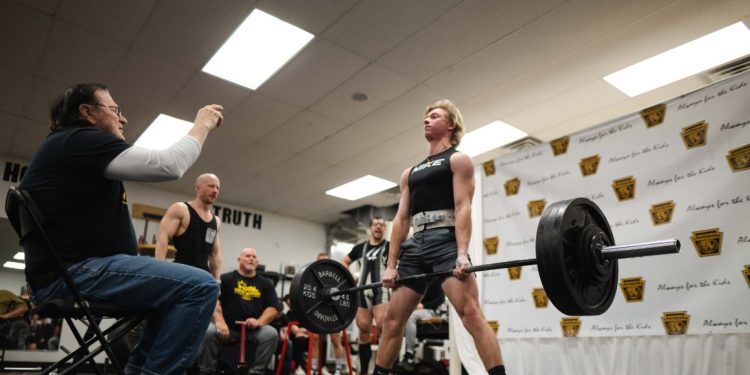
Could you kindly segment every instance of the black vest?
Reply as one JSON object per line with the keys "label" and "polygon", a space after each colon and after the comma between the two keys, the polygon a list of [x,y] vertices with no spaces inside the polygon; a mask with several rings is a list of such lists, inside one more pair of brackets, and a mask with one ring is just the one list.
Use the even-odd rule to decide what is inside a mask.
{"label": "black vest", "polygon": [[453,175],[450,163],[450,158],[454,152],[458,152],[453,147],[425,159],[416,166],[412,168],[408,180],[408,185],[411,196],[411,200],[410,213],[412,216],[420,212],[454,208],[453,181]]}
{"label": "black vest", "polygon": [[173,237],[172,242],[176,249],[175,262],[188,265],[205,270],[209,272],[208,261],[208,257],[212,253],[217,231],[217,223],[216,218],[212,213],[212,219],[208,222],[204,222],[200,216],[191,205],[186,202],[190,216],[190,222],[185,232],[181,235]]}

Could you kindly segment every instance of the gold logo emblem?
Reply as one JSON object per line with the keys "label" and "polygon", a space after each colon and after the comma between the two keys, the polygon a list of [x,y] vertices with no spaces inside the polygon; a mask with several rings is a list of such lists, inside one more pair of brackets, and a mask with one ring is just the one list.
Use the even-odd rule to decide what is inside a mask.
{"label": "gold logo emblem", "polygon": [[671,222],[672,215],[675,207],[675,203],[671,200],[651,205],[649,211],[654,225],[659,225],[669,223]]}
{"label": "gold logo emblem", "polygon": [[598,154],[596,155],[581,159],[579,163],[580,169],[583,176],[587,176],[591,175],[596,174],[600,160],[600,156]]}
{"label": "gold logo emblem", "polygon": [[491,161],[484,162],[483,165],[485,176],[490,176],[495,174],[495,167],[494,160],[489,160]]}
{"label": "gold logo emblem", "polygon": [[497,236],[493,237],[487,238],[483,240],[484,247],[487,255],[494,255],[497,253],[499,245],[499,238],[500,237]]}
{"label": "gold logo emblem", "polygon": [[580,318],[576,317],[569,317],[565,318],[562,318],[560,323],[562,331],[564,337],[577,337],[580,329],[581,322]]}
{"label": "gold logo emblem", "polygon": [[680,134],[685,145],[687,149],[703,146],[706,144],[707,136],[707,129],[708,125],[705,121],[701,121],[687,127],[683,128]]}
{"label": "gold logo emblem", "polygon": [[692,232],[691,241],[693,242],[694,246],[700,257],[720,255],[721,253],[723,234],[718,228],[696,231]]}
{"label": "gold logo emblem", "polygon": [[622,178],[613,181],[612,186],[617,197],[619,201],[627,200],[635,198],[636,179],[632,176]]}
{"label": "gold logo emblem", "polygon": [[492,329],[496,335],[498,335],[497,334],[499,330],[499,322],[496,320],[490,320],[492,321],[487,321],[488,324]]}
{"label": "gold logo emblem", "polygon": [[518,177],[508,180],[504,183],[505,193],[506,191],[506,196],[516,195],[519,191],[520,187],[520,181]]}
{"label": "gold logo emblem", "polygon": [[726,157],[733,172],[737,172],[746,170],[750,170],[750,144],[748,144],[729,151]]}
{"label": "gold logo emblem", "polygon": [[518,266],[514,267],[509,267],[507,268],[510,280],[517,280],[521,278],[521,271],[522,267]]}
{"label": "gold logo emblem", "polygon": [[745,265],[743,270],[742,272],[746,281],[748,285],[749,288],[750,286],[750,265]]}
{"label": "gold logo emblem", "polygon": [[530,218],[541,216],[543,212],[546,205],[546,200],[544,199],[538,199],[540,200],[535,200],[529,201],[527,205],[529,213]]}
{"label": "gold logo emblem", "polygon": [[660,104],[647,108],[641,111],[640,114],[645,123],[648,128],[661,124],[665,118],[666,106],[665,104]]}
{"label": "gold logo emblem", "polygon": [[550,141],[550,144],[552,148],[553,154],[555,156],[557,156],[566,153],[567,151],[568,146],[569,142],[569,138],[570,137],[567,136],[559,138]]}
{"label": "gold logo emblem", "polygon": [[645,281],[640,277],[634,277],[630,278],[622,278],[620,282],[620,287],[625,299],[627,303],[634,302],[642,302],[644,297],[645,289]]}
{"label": "gold logo emblem", "polygon": [[690,316],[686,311],[676,311],[672,312],[664,312],[661,318],[665,331],[667,335],[683,335],[687,333],[689,324]]}
{"label": "gold logo emblem", "polygon": [[534,288],[532,291],[532,295],[534,303],[536,308],[544,308],[548,307],[548,303],[549,301],[546,292],[543,288]]}

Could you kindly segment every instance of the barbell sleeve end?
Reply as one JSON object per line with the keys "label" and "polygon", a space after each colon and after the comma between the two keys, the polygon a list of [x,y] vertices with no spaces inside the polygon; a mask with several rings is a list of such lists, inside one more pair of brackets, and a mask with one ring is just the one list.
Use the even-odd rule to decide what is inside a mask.
{"label": "barbell sleeve end", "polygon": [[639,243],[619,245],[608,246],[601,248],[601,257],[609,260],[657,255],[677,253],[679,252],[681,245],[678,239],[669,239],[667,240],[663,240]]}

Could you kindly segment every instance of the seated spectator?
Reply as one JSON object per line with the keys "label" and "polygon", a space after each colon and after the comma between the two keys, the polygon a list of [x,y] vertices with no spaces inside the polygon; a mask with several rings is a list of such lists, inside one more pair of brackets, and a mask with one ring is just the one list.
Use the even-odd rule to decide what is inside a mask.
{"label": "seated spectator", "polygon": [[210,326],[206,332],[198,362],[201,373],[213,374],[216,370],[218,354],[222,345],[239,341],[240,335],[240,328],[235,322],[244,321],[247,327],[246,340],[255,351],[255,358],[253,362],[248,364],[249,374],[264,374],[267,367],[276,349],[279,338],[277,332],[270,324],[277,315],[277,296],[272,282],[257,273],[258,259],[256,250],[252,248],[244,248],[237,259],[238,265],[237,270],[221,275],[221,291]]}

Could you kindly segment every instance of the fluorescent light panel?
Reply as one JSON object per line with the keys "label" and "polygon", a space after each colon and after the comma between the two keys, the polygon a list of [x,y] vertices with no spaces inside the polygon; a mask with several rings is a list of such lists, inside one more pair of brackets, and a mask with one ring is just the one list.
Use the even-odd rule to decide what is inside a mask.
{"label": "fluorescent light panel", "polygon": [[750,32],[743,22],[739,22],[662,53],[647,59],[604,77],[603,79],[630,97],[633,97],[666,85],[746,55],[750,53]]}
{"label": "fluorescent light panel", "polygon": [[13,259],[23,261],[25,260],[25,256],[24,252],[18,252],[14,255]]}
{"label": "fluorescent light panel", "polygon": [[255,9],[214,55],[207,64],[203,67],[202,71],[254,90],[269,78],[277,71],[312,39],[314,35],[257,9]]}
{"label": "fluorescent light panel", "polygon": [[143,134],[138,139],[133,145],[149,149],[160,150],[165,149],[172,145],[179,139],[187,134],[194,125],[189,122],[166,115],[160,114],[149,126]]}
{"label": "fluorescent light panel", "polygon": [[500,147],[526,137],[527,133],[508,124],[500,121],[495,121],[491,123],[467,133],[462,138],[457,150],[465,153],[472,157]]}
{"label": "fluorescent light panel", "polygon": [[377,193],[396,186],[398,185],[393,182],[373,176],[367,175],[327,191],[325,194],[352,201]]}
{"label": "fluorescent light panel", "polygon": [[21,270],[25,269],[25,264],[23,263],[16,262],[10,261],[6,261],[3,266],[6,268],[18,269]]}

